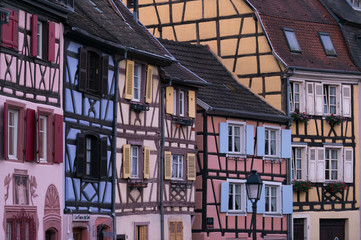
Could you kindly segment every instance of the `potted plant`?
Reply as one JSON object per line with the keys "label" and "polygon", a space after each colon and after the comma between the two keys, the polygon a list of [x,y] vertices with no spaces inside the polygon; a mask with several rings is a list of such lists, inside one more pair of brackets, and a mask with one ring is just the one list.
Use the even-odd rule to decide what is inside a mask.
{"label": "potted plant", "polygon": [[291,112],[291,116],[295,121],[304,122],[308,122],[311,118],[312,120],[312,116],[309,115],[304,112],[300,112],[299,109],[296,108],[294,112],[292,114]]}
{"label": "potted plant", "polygon": [[326,188],[328,191],[333,193],[342,192],[344,190],[348,189],[348,187],[346,183],[342,182],[329,182],[331,183],[327,183]]}
{"label": "potted plant", "polygon": [[328,123],[332,126],[335,126],[341,124],[345,119],[345,118],[339,115],[336,115],[332,114],[330,115],[325,118]]}
{"label": "potted plant", "polygon": [[293,189],[294,191],[303,192],[308,192],[312,187],[311,182],[307,180],[306,181],[300,180],[295,180],[293,183]]}

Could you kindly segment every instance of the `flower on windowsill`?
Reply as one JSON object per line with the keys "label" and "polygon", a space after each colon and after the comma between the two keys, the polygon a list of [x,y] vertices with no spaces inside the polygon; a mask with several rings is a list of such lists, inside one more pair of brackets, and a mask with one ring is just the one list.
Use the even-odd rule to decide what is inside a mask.
{"label": "flower on windowsill", "polygon": [[293,185],[293,189],[294,191],[303,192],[307,192],[312,188],[311,181],[295,180],[294,179]]}
{"label": "flower on windowsill", "polygon": [[331,182],[326,184],[326,189],[330,192],[334,193],[341,192],[344,190],[348,189],[348,187],[346,183],[342,182]]}
{"label": "flower on windowsill", "polygon": [[341,124],[345,119],[345,118],[339,115],[336,115],[332,114],[330,115],[325,118],[328,123],[332,126],[335,126]]}
{"label": "flower on windowsill", "polygon": [[311,118],[312,120],[312,116],[309,115],[304,112],[300,112],[299,109],[296,108],[294,112],[292,114],[291,112],[291,116],[295,121],[304,122],[308,122]]}

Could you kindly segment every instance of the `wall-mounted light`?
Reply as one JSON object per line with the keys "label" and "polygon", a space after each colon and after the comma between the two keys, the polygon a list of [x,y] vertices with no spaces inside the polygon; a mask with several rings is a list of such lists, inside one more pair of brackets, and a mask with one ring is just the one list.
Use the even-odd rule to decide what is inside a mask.
{"label": "wall-mounted light", "polygon": [[11,12],[4,8],[2,4],[0,2],[0,22],[1,26],[3,24],[5,24],[9,22],[9,17]]}

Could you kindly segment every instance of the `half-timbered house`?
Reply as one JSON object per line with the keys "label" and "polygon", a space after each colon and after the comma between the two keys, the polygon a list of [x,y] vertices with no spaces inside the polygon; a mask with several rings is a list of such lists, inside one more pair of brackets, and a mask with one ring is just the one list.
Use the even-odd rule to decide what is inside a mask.
{"label": "half-timbered house", "polygon": [[291,151],[291,132],[287,127],[289,119],[286,115],[272,107],[236,81],[232,75],[206,46],[198,46],[166,40],[161,40],[164,46],[186,67],[209,83],[205,88],[199,89],[197,97],[197,109],[196,128],[198,153],[196,164],[197,168],[196,185],[196,214],[193,226],[193,239],[247,239],[250,233],[252,210],[251,203],[247,201],[245,185],[246,179],[250,174],[251,170],[257,170],[263,181],[263,188],[260,201],[258,203],[257,226],[257,235],[265,239],[287,239],[291,222],[292,204],[292,187],[290,183],[290,171],[289,171]]}
{"label": "half-timbered house", "polygon": [[0,206],[0,216],[1,222],[0,237],[7,240],[24,239],[34,240],[39,239],[62,239],[63,177],[63,117],[62,106],[63,48],[64,44],[63,35],[64,28],[62,23],[65,19],[68,12],[66,6],[62,4],[55,4],[50,1],[1,1],[4,7],[10,14],[8,23],[1,25],[0,50],[0,144],[0,180],[3,184],[0,190],[1,199]]}
{"label": "half-timbered house", "polygon": [[[140,18],[150,30],[157,36],[184,42],[208,44],[213,51],[217,54],[228,69],[236,75],[239,81],[276,108],[295,117],[292,127],[294,177],[297,183],[309,181],[312,188],[307,191],[294,191],[294,223],[295,237],[318,239],[324,237],[354,239],[359,239],[359,230],[351,230],[352,224],[359,225],[359,193],[358,186],[359,172],[354,169],[359,169],[358,128],[359,117],[358,110],[358,83],[360,78],[359,71],[351,59],[337,20],[331,15],[320,1],[264,1],[260,0],[226,1],[215,0],[206,2],[201,0],[173,2],[155,1],[151,3],[140,0],[138,5]],[[328,235],[336,224],[340,232]],[[341,190],[331,190],[338,185]],[[312,117],[308,122],[303,118]],[[355,6],[359,1],[351,1]],[[332,120],[336,114],[338,119]]]}

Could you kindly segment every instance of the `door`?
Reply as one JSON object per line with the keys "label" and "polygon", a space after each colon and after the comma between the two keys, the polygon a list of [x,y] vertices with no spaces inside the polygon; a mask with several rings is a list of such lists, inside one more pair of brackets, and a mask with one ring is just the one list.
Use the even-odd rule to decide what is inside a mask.
{"label": "door", "polygon": [[170,222],[169,225],[170,240],[183,240],[183,227],[182,222]]}
{"label": "door", "polygon": [[301,218],[295,218],[294,221],[294,240],[305,240],[305,219]]}
{"label": "door", "polygon": [[73,228],[73,240],[82,240],[82,229],[78,228]]}
{"label": "door", "polygon": [[321,219],[320,222],[320,240],[345,240],[345,220],[343,219]]}

